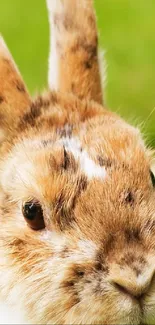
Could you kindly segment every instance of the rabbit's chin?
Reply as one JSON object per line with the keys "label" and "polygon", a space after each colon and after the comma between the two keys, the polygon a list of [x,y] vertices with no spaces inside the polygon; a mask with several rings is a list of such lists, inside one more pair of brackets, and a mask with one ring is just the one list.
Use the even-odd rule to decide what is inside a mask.
{"label": "rabbit's chin", "polygon": [[24,315],[20,309],[16,307],[12,306],[8,306],[10,305],[6,303],[0,301],[0,324],[29,324],[29,323],[24,316]]}
{"label": "rabbit's chin", "polygon": [[[102,302],[98,300],[87,299],[77,308],[72,308],[66,313],[62,312],[62,316],[61,320],[57,318],[58,313],[53,314],[52,309],[54,308],[48,306],[48,312],[46,316],[41,315],[42,311],[36,307],[36,314],[34,317],[33,312],[29,316],[25,314],[26,310],[25,309],[20,302],[20,294],[17,293],[17,299],[16,304],[11,302],[11,297],[4,301],[0,300],[0,324],[29,324],[69,324],[84,324],[101,325],[105,324],[116,325],[132,324],[136,325],[149,324],[155,324],[154,319],[154,308],[149,305],[146,298],[143,305],[139,304],[137,300],[127,295],[122,301],[121,294],[117,300],[117,304],[113,304],[111,299]],[[90,304],[89,306],[88,300],[89,300]],[[92,303],[92,309],[90,306]],[[50,312],[52,316],[50,316]]]}
{"label": "rabbit's chin", "polygon": [[[31,323],[33,322],[26,319],[26,318],[19,307],[10,306],[9,304],[2,302],[0,302],[0,324],[11,324],[9,325],[18,324],[25,324],[29,325],[31,324],[35,324],[35,322]],[[95,323],[100,325],[104,323],[102,322],[105,322],[105,317],[103,317],[104,319],[103,321],[101,316],[97,321],[94,321],[94,317],[92,318],[92,322],[90,322],[89,323],[88,318],[84,317],[84,323],[81,321],[81,317],[80,315],[79,320],[77,318],[76,324],[91,324],[95,324]],[[121,319],[117,319],[117,324],[115,319],[115,321],[112,321],[111,319],[111,325],[115,324],[120,325],[124,324],[125,322],[122,317]],[[65,323],[66,324],[75,324],[75,320],[71,319],[72,318],[70,314]],[[140,324],[136,316],[136,320],[128,320],[128,324]],[[49,320],[48,323],[49,324],[50,324]]]}
{"label": "rabbit's chin", "polygon": [[[87,315],[84,311],[79,316],[76,312],[76,318],[74,318],[74,312],[66,314],[65,320],[61,324],[92,324],[92,325],[96,324],[100,325],[105,324],[109,324],[109,319],[111,325],[121,325],[126,324],[130,325],[133,324],[137,325],[150,324],[155,324],[147,319],[142,323],[142,316],[140,308],[138,305],[133,303],[133,310],[131,307],[129,312],[123,310],[120,305],[120,316],[118,313],[118,308],[115,315],[113,314],[110,315],[108,309],[106,313],[108,318],[106,318],[105,313],[101,312],[98,318],[94,311],[90,312],[90,310]],[[16,306],[10,305],[10,302],[5,303],[0,300],[0,324],[21,324],[25,324],[29,325],[36,324],[42,324],[40,320],[38,322],[33,319],[33,314],[31,320],[27,319],[21,306],[20,305]],[[47,320],[44,324],[52,324],[53,320]],[[59,324],[57,321],[56,324]],[[103,314],[103,319],[102,317]]]}

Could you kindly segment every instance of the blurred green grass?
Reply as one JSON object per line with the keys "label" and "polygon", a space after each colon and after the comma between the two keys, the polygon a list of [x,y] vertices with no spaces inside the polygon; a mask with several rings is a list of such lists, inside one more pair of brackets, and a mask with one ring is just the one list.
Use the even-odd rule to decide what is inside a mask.
{"label": "blurred green grass", "polygon": [[[105,93],[107,106],[120,114],[130,122],[137,124],[143,125],[143,130],[149,144],[155,147],[155,111],[153,112],[155,105],[155,90],[154,92],[155,81],[155,0],[95,0],[96,5],[100,35],[100,47],[106,51],[105,56],[108,67],[107,72],[107,83]],[[47,84],[48,57],[49,43],[49,34],[47,14],[45,0],[28,0],[24,1],[18,0],[0,0],[0,32],[4,37],[31,93],[36,93],[46,88]]]}

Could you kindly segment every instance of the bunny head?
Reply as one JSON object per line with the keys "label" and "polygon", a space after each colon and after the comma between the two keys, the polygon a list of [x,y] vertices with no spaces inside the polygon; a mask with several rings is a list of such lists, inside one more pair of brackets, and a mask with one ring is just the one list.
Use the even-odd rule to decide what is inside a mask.
{"label": "bunny head", "polygon": [[[54,91],[50,91],[34,100],[29,95],[7,49],[2,40],[0,50],[0,70],[2,75],[0,85],[0,124],[1,134],[0,167],[0,301],[5,307],[0,315],[1,323],[58,324],[146,324],[155,322],[155,217],[155,179],[151,169],[151,153],[146,147],[138,130],[128,124],[115,114],[101,107],[101,91],[100,82],[95,83],[98,75],[97,43],[95,36],[89,37],[90,43],[87,37],[95,31],[95,18],[91,0],[86,4],[81,0],[79,8],[76,1],[57,1],[49,0],[48,4],[54,33],[52,43],[56,54],[52,52],[50,62],[51,66],[57,56],[57,74],[52,79]],[[85,18],[84,22],[86,35],[80,34],[79,11]],[[66,83],[62,80],[67,69]],[[80,88],[81,73],[84,79]],[[58,73],[61,66],[63,73]],[[72,19],[72,12],[76,13]],[[67,7],[70,3],[73,7]]]}

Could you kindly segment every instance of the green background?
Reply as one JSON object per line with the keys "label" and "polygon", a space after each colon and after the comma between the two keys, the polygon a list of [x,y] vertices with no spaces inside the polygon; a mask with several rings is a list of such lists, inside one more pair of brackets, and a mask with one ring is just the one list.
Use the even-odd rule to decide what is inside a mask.
{"label": "green background", "polygon": [[[155,104],[155,93],[154,89],[155,85],[155,0],[96,0],[95,3],[97,11],[99,31],[100,31],[100,47],[105,50],[105,56],[107,64],[107,80],[105,92],[107,106],[120,114],[133,124],[139,125],[144,133],[149,145],[155,146],[155,111],[153,111]],[[9,47],[31,93],[35,94],[43,90],[47,87],[48,53],[49,47],[49,34],[47,14],[45,0],[0,0],[0,32],[4,37]]]}

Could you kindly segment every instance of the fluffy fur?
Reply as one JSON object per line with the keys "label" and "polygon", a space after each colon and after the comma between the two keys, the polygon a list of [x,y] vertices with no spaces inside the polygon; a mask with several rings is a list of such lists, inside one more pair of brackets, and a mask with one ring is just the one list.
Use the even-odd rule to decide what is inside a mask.
{"label": "fluffy fur", "polygon": [[[139,130],[129,125],[118,116],[99,105],[102,101],[102,95],[98,56],[96,21],[92,0],[48,0],[50,23],[53,29],[49,79],[52,90],[34,100],[30,98],[10,55],[2,39],[0,41],[0,134],[1,138],[0,157],[0,323],[44,324],[155,324],[155,280],[154,276],[155,266],[155,191],[151,180],[150,169],[151,163],[150,154],[141,137]],[[45,225],[44,229],[37,231],[30,228],[23,216],[22,207],[24,203],[33,199],[39,201],[42,207]]]}

